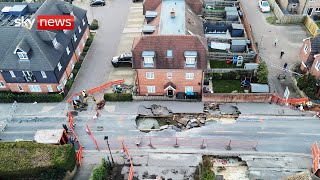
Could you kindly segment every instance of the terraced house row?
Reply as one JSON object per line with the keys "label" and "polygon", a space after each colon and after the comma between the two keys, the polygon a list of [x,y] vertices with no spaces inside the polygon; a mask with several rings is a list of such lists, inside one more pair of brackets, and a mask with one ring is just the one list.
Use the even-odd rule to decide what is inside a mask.
{"label": "terraced house row", "polygon": [[[81,54],[87,40],[90,34],[85,10],[57,0],[48,0],[43,3],[0,3],[0,39],[0,91],[24,92],[37,93],[59,92],[63,91],[65,85],[68,79],[73,76],[72,71]],[[74,15],[74,30],[37,30],[37,17],[40,15]],[[16,18],[35,20],[31,26],[17,26],[14,22]]]}

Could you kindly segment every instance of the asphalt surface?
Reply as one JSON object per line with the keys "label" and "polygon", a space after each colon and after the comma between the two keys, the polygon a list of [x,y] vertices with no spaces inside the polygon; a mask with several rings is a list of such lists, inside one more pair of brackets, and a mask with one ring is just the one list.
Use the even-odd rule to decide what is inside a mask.
{"label": "asphalt surface", "polygon": [[75,81],[70,91],[69,90],[69,95],[74,93],[79,92],[85,89],[90,89],[99,85],[106,83],[109,75],[113,67],[111,64],[112,57],[116,55],[119,43],[125,23],[126,23],[130,5],[131,1],[125,0],[113,0],[110,2],[108,1],[107,5],[102,7],[89,7],[89,1],[84,0],[84,1],[80,3],[78,2],[79,6],[85,9],[88,9],[88,13],[89,19],[96,18],[99,22],[99,28],[97,32],[93,42],[88,52]]}
{"label": "asphalt surface", "polygon": [[[254,41],[258,43],[258,48],[260,51],[260,55],[265,62],[267,63],[269,72],[268,80],[269,82],[271,92],[277,92],[281,97],[284,93],[284,91],[287,85],[291,92],[290,97],[298,97],[301,96],[293,84],[291,77],[291,73],[282,71],[282,67],[286,61],[288,64],[288,69],[292,69],[297,64],[301,62],[299,54],[300,50],[302,46],[302,40],[310,36],[302,24],[280,25],[272,25],[266,22],[266,17],[273,15],[272,13],[263,13],[259,11],[258,5],[258,1],[254,1],[240,0],[243,6],[245,12],[247,16],[247,19],[252,28],[253,35],[254,37]],[[280,74],[286,74],[287,78],[283,81],[279,81],[277,78]],[[282,59],[280,59],[280,53],[283,49],[285,53]],[[276,48],[273,44],[277,38],[278,42]]]}

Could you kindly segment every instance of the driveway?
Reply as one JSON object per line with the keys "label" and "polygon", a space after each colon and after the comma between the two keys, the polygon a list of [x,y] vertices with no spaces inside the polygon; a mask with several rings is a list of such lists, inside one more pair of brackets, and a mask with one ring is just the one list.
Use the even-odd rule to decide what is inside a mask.
{"label": "driveway", "polygon": [[99,23],[99,28],[97,32],[94,40],[88,52],[80,70],[70,91],[69,94],[70,95],[76,92],[82,91],[84,89],[89,89],[105,83],[107,82],[109,74],[113,68],[110,62],[111,58],[116,55],[121,35],[129,13],[129,7],[132,2],[128,0],[107,0],[106,6],[102,7],[89,7],[89,0],[75,0],[73,4],[88,10],[87,15],[90,23],[93,18],[98,19]]}
{"label": "driveway", "polygon": [[[263,13],[259,11],[258,5],[258,1],[254,1],[240,0],[242,4],[248,20],[251,25],[255,42],[259,43],[258,44],[258,48],[260,51],[260,55],[264,61],[268,64],[269,74],[269,83],[271,92],[277,92],[281,96],[282,96],[287,85],[291,93],[290,92],[290,97],[298,97],[300,96],[296,88],[293,84],[292,78],[293,78],[291,73],[282,71],[283,64],[287,62],[289,69],[293,68],[296,64],[301,62],[299,54],[300,49],[302,45],[302,40],[310,36],[303,25],[271,25],[266,22],[266,17],[270,16],[273,13]],[[277,78],[280,74],[286,74],[287,78],[283,81],[278,80]],[[285,53],[282,59],[280,59],[280,53],[283,49]],[[275,39],[279,39],[276,48],[274,45]]]}

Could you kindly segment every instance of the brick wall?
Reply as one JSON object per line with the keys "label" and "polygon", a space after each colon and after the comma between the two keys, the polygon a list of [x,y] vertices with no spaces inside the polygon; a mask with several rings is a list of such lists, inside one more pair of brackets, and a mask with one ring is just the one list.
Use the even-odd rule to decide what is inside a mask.
{"label": "brick wall", "polygon": [[320,71],[318,71],[315,67],[316,63],[319,62],[320,64],[320,57],[318,56],[317,55],[312,65],[310,72],[311,74],[317,77],[318,80],[320,77]]}
{"label": "brick wall", "polygon": [[262,103],[271,102],[271,100],[272,94],[270,93],[239,93],[235,94],[219,93],[214,93],[212,94],[203,94],[202,99],[203,102],[211,102],[209,101],[218,102],[226,102],[224,103],[231,102],[249,102]]}
{"label": "brick wall", "polygon": [[[305,39],[307,40],[304,40],[300,50],[300,57],[302,61],[306,62],[310,54],[311,44],[310,39]],[[304,50],[304,49],[306,45],[308,46],[308,50],[309,50],[306,54]]]}
{"label": "brick wall", "polygon": [[245,29],[245,31],[247,35],[249,40],[252,42],[251,45],[252,50],[256,53],[258,53],[254,42],[255,42],[252,35],[251,30],[250,24],[249,23],[246,17],[246,14],[245,14],[241,3],[239,3],[239,6],[242,13],[243,14],[242,19],[241,19]]}
{"label": "brick wall", "polygon": [[144,0],[143,5],[143,12],[144,16],[146,11],[151,11],[156,9],[162,1],[163,0]]}
{"label": "brick wall", "polygon": [[0,91],[8,91],[11,89],[9,87],[6,83],[2,75],[1,74],[0,72],[0,82],[4,84],[4,87],[1,86],[0,89]]}
{"label": "brick wall", "polygon": [[203,13],[203,2],[200,0],[186,0],[186,2],[192,9],[197,15],[202,15]]}
{"label": "brick wall", "polygon": [[[47,93],[49,92],[48,89],[47,85],[51,85],[51,87],[53,91],[54,92],[58,92],[57,88],[56,88],[58,84],[51,83],[47,84],[48,83],[44,84],[34,83],[7,83],[7,84],[12,92],[20,92],[37,93]],[[29,85],[39,85],[41,89],[42,92],[31,92],[29,88]],[[22,90],[19,90],[18,86],[19,84],[22,88]]]}
{"label": "brick wall", "polygon": [[[174,69],[138,69],[137,72],[138,81],[139,95],[165,95],[167,91],[164,91],[164,85],[169,82],[171,82],[176,85],[176,91],[173,93],[180,92],[185,92],[185,86],[193,86],[193,91],[196,92],[201,93],[202,71],[203,70],[196,70]],[[147,88],[147,86],[155,86],[156,93],[148,93]],[[146,72],[154,72],[154,79],[147,79],[146,76]],[[186,73],[194,73],[194,77],[192,80],[188,79],[186,79]],[[170,80],[167,76],[168,72],[172,73],[172,77]]]}

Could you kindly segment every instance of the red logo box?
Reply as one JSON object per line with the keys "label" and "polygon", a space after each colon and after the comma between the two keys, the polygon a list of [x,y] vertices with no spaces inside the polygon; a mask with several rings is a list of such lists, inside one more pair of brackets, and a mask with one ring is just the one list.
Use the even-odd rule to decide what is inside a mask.
{"label": "red logo box", "polygon": [[39,30],[74,30],[74,16],[70,15],[39,15],[37,18],[38,31]]}

